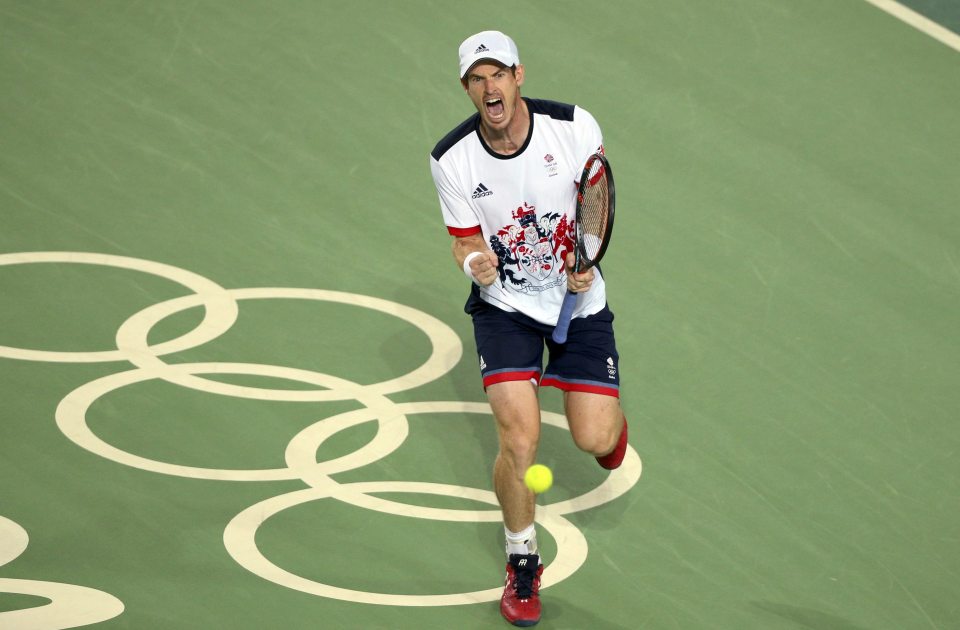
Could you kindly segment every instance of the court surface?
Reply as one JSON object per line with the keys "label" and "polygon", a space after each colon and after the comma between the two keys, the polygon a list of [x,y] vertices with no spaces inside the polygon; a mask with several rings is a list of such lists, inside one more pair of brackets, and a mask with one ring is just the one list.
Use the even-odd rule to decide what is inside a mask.
{"label": "court surface", "polygon": [[[633,447],[624,468],[609,476],[571,444],[556,391],[543,391],[545,430],[540,460],[554,469],[556,486],[541,498],[540,541],[547,564],[542,628],[893,630],[960,627],[960,211],[960,52],[863,0],[679,0],[454,4],[439,2],[0,2],[0,473],[0,628],[498,628],[503,535],[489,480],[496,441],[478,377],[469,318],[461,312],[468,286],[452,260],[426,158],[436,141],[472,112],[456,78],[456,47],[470,33],[498,27],[516,38],[527,73],[524,95],[583,104],[602,125],[619,192],[617,228],[604,268],[617,327],[623,395]],[[956,3],[916,0],[911,7],[956,32]]]}

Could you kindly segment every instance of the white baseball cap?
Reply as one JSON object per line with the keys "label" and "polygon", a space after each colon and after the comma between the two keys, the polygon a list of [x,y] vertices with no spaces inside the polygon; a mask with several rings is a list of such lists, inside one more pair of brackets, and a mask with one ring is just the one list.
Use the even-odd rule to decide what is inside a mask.
{"label": "white baseball cap", "polygon": [[499,31],[483,31],[466,39],[459,47],[460,71],[460,78],[464,78],[471,67],[481,60],[494,60],[508,67],[519,65],[519,56],[517,46],[510,37]]}

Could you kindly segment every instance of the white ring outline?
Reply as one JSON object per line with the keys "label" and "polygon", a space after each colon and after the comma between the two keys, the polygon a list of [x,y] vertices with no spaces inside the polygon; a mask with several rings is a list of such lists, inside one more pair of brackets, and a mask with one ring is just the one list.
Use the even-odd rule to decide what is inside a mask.
{"label": "white ring outline", "polygon": [[[442,606],[472,604],[498,600],[502,596],[503,587],[464,593],[436,595],[409,595],[352,590],[325,584],[304,578],[279,567],[266,558],[256,545],[255,536],[260,526],[270,518],[287,509],[314,500],[331,497],[325,488],[309,488],[266,499],[245,509],[230,521],[224,531],[224,546],[238,564],[259,577],[291,589],[314,595],[358,603],[401,606]],[[583,533],[565,518],[557,514],[546,514],[536,520],[557,539],[557,558],[545,568],[541,584],[544,589],[569,577],[585,562],[587,555],[587,543]],[[358,496],[369,492],[407,492],[458,496],[497,505],[496,496],[490,491],[442,484],[393,482],[360,482],[340,485],[339,489],[348,492],[356,487]]]}
{"label": "white ring outline", "polygon": [[[401,443],[406,436],[406,419],[394,413],[395,404],[387,398],[348,381],[331,376],[299,369],[239,363],[186,363],[166,365],[162,372],[139,368],[102,377],[78,387],[62,399],[55,412],[56,423],[64,435],[79,446],[106,459],[128,466],[152,472],[188,478],[231,481],[263,481],[300,479],[296,472],[289,468],[265,469],[220,469],[181,465],[146,458],[115,447],[99,437],[89,428],[86,415],[93,403],[103,396],[124,386],[149,380],[195,373],[238,374],[260,376],[275,376],[321,386],[332,384],[342,389],[332,391],[353,394],[353,398],[386,416],[386,420],[379,419],[382,430],[388,421],[394,422],[385,430],[379,431],[372,441],[358,451],[362,456],[380,447],[380,441],[388,445]],[[403,421],[398,428],[394,426],[399,418]]]}
{"label": "white ring outline", "polygon": [[[196,347],[215,339],[232,327],[238,315],[238,307],[235,301],[229,299],[224,288],[209,279],[189,271],[166,264],[124,256],[78,252],[57,252],[49,251],[0,254],[0,266],[33,263],[64,263],[98,265],[137,271],[164,278],[190,289],[199,299],[198,305],[202,304],[205,308],[204,318],[196,328],[177,338],[146,347],[151,354],[161,355]],[[129,354],[122,349],[82,352],[33,350],[0,345],[0,357],[22,360],[67,363],[89,363],[131,360]]]}
{"label": "white ring outline", "polygon": [[[285,288],[263,288],[225,289],[224,293],[235,301],[251,299],[300,299],[335,302],[369,309],[392,315],[416,327],[427,336],[432,348],[431,356],[419,367],[407,374],[387,381],[363,386],[367,390],[381,395],[415,388],[439,378],[454,368],[462,356],[462,344],[454,330],[441,321],[419,310],[386,300],[352,293],[315,289]],[[150,330],[166,317],[201,304],[203,299],[201,295],[187,295],[150,306],[133,315],[119,328],[116,336],[117,346],[125,351],[131,363],[147,370],[157,371],[164,380],[193,389],[236,397],[292,402],[313,402],[345,400],[351,398],[333,390],[293,390],[250,387],[199,378],[187,373],[167,370],[168,365],[150,352],[147,341]],[[347,393],[352,392],[356,385],[352,385]]]}
{"label": "white ring outline", "polygon": [[[109,620],[121,614],[125,608],[123,602],[114,596],[98,589],[66,583],[8,578],[0,578],[0,593],[20,594],[50,599],[49,603],[34,607],[0,612],[0,624],[6,628],[17,628],[23,630],[45,630],[53,628],[73,628]],[[0,514],[0,567],[17,558],[25,551],[29,543],[29,534],[17,523]]]}
{"label": "white ring outline", "polygon": [[[326,438],[338,431],[373,419],[367,408],[331,417],[301,431],[288,445],[286,459],[290,468],[300,471],[299,476],[315,487],[270,498],[249,507],[231,520],[224,532],[224,545],[235,561],[252,573],[283,586],[306,593],[360,603],[408,606],[460,605],[497,600],[502,592],[502,587],[466,593],[439,595],[408,595],[377,593],[342,588],[301,577],[274,564],[257,548],[255,540],[258,529],[268,519],[289,508],[322,498],[333,498],[352,505],[393,515],[456,522],[499,522],[503,518],[496,496],[490,491],[453,485],[422,482],[370,482],[338,483],[328,476],[346,469],[327,462],[317,462],[312,458]],[[640,477],[642,465],[637,452],[629,445],[622,466],[610,473],[601,485],[591,491],[573,499],[537,507],[536,520],[557,539],[557,556],[544,570],[542,588],[547,588],[571,576],[586,561],[588,546],[582,532],[561,515],[593,507],[613,500],[630,489]],[[453,510],[418,506],[373,496],[379,492],[434,494],[450,496],[488,503],[498,507],[491,510]],[[438,402],[397,404],[397,410],[405,416],[423,413],[493,413],[487,403]],[[542,422],[569,431],[565,416],[551,412],[542,412]]]}
{"label": "white ring outline", "polygon": [[[290,440],[285,457],[289,468],[299,471],[298,477],[315,488],[326,490],[328,495],[357,506],[395,515],[416,516],[420,518],[442,520],[463,520],[460,514],[472,514],[471,522],[498,521],[502,518],[501,510],[471,511],[422,507],[368,496],[367,492],[345,493],[336,489],[343,486],[332,479],[328,475],[353,469],[360,466],[343,467],[344,463],[351,463],[349,454],[332,462],[316,462],[313,456],[325,440],[337,431],[365,422],[377,419],[372,413],[375,409],[368,407],[329,417],[306,428]],[[537,506],[537,511],[557,515],[563,515],[590,509],[611,501],[626,493],[640,478],[643,464],[634,448],[628,443],[624,459],[620,467],[608,475],[600,485],[585,494],[566,500]],[[433,413],[450,413],[493,414],[488,403],[471,403],[456,401],[433,401],[425,402],[398,403],[394,405],[395,413],[405,418],[410,415]],[[541,423],[569,431],[569,425],[562,414],[541,410]],[[414,492],[402,489],[397,492]],[[417,513],[409,512],[412,507]]]}

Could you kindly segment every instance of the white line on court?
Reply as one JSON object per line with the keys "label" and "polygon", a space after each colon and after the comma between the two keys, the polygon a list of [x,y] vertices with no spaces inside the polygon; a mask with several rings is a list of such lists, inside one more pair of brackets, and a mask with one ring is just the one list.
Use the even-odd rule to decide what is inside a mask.
{"label": "white line on court", "polygon": [[866,0],[866,1],[955,50],[960,51],[960,35],[955,33],[894,0]]}

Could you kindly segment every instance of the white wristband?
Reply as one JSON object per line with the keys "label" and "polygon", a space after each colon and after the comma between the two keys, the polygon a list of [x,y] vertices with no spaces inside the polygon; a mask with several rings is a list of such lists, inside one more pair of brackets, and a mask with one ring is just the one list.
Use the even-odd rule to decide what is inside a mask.
{"label": "white wristband", "polygon": [[463,264],[463,270],[468,279],[475,283],[479,284],[473,274],[470,267],[470,263],[473,258],[483,255],[483,252],[475,251],[468,254],[465,258]]}

